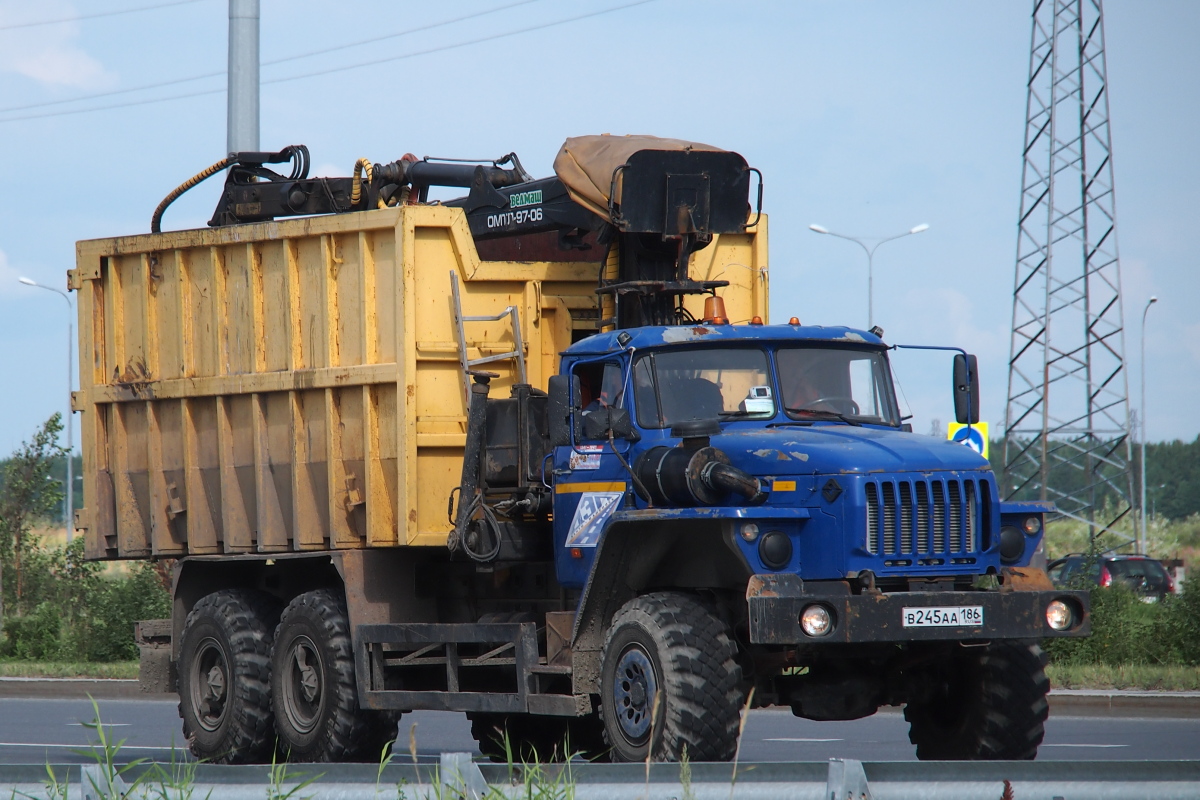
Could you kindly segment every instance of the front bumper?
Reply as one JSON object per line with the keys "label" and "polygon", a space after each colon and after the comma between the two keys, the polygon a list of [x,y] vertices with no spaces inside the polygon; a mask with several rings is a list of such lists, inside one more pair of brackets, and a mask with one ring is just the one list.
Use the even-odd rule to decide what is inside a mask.
{"label": "front bumper", "polygon": [[[807,590],[803,581],[794,574],[753,575],[747,589],[750,640],[752,644],[806,644],[929,641],[979,641],[1090,636],[1090,612],[1089,595],[1086,591],[1032,590],[905,592],[864,594],[828,593],[828,585],[810,584]],[[981,606],[983,625],[905,627],[904,609],[955,608]],[[802,631],[799,620],[802,610],[814,603],[822,604],[832,614],[833,628],[821,637],[808,636]],[[1069,629],[1057,632],[1047,624],[1045,614],[1047,604],[1054,600],[1063,600],[1073,609],[1076,619]]]}

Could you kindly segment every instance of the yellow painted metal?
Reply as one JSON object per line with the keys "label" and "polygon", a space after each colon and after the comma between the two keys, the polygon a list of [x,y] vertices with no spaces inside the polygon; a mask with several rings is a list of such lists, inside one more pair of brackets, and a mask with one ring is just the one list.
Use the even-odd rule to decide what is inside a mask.
{"label": "yellow painted metal", "polygon": [[[596,329],[599,312],[595,290],[605,253],[594,262],[481,262],[461,210],[437,206],[407,206],[377,211],[80,242],[68,284],[79,292],[81,389],[75,397],[82,416],[86,508],[76,516],[92,560],[248,552],[264,553],[414,545],[443,546],[449,532],[445,500],[459,482],[466,421],[449,274],[458,273],[464,314],[495,315],[510,305],[518,307],[530,383],[544,389],[563,349]],[[722,237],[693,257],[693,278],[731,281],[723,295],[732,321],[767,315],[766,217],[746,235]],[[469,358],[513,350],[508,319],[469,326]],[[492,382],[494,396],[507,396],[517,365],[503,361],[488,365],[502,377]],[[691,298],[688,306],[698,317],[703,298]]]}

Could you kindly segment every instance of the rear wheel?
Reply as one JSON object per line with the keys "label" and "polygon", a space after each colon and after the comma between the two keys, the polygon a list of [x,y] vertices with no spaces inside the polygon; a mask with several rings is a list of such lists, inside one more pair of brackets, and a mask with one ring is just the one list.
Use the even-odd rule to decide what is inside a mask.
{"label": "rear wheel", "polygon": [[679,760],[685,748],[690,760],[725,761],[735,755],[743,694],[735,646],[724,623],[696,597],[679,593],[661,592],[636,598],[623,605],[614,616],[603,645],[601,680],[601,712],[605,735],[614,761]]}
{"label": "rear wheel", "polygon": [[395,738],[399,714],[367,711],[359,708],[349,621],[344,599],[335,590],[323,589],[300,595],[290,602],[280,618],[272,650],[272,699],[279,746],[284,756],[291,761],[324,762],[362,759],[378,762],[384,742]]}
{"label": "rear wheel", "polygon": [[269,657],[275,606],[269,597],[249,590],[225,590],[203,597],[187,616],[180,643],[179,670],[180,714],[183,720],[184,735],[194,757],[214,763],[255,763],[268,758],[274,739],[270,693],[271,666]]}
{"label": "rear wheel", "polygon": [[1045,674],[1046,655],[1036,643],[1011,641],[994,643],[976,652],[967,652],[938,666],[935,671],[935,691],[918,702],[910,702],[905,709],[905,718],[910,724],[910,737],[919,760],[1033,760],[1044,737],[1044,723],[1047,718],[1049,682]]}

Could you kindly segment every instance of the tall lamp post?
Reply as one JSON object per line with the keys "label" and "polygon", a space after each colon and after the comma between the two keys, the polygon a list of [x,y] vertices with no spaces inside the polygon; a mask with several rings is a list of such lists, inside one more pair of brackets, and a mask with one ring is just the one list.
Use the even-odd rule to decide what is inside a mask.
{"label": "tall lamp post", "polygon": [[[817,233],[832,236],[854,242],[864,249],[868,257],[868,328],[873,327],[873,255],[876,249],[884,243],[928,230],[930,226],[926,224],[920,224],[902,233],[881,239],[869,237],[857,237],[841,234],[830,230],[818,224],[810,224],[809,229]],[[874,243],[868,245],[868,241]]]}
{"label": "tall lamp post", "polygon": [[67,413],[65,418],[67,437],[66,481],[66,491],[64,499],[64,521],[67,543],[71,543],[73,530],[74,490],[73,454],[73,414],[71,408],[71,396],[73,388],[73,332],[74,310],[69,294],[59,289],[41,284],[27,277],[19,277],[19,283],[54,292],[62,296],[67,304],[69,310],[68,333],[68,357],[67,361],[68,393]]}
{"label": "tall lamp post", "polygon": [[1146,492],[1146,401],[1145,374],[1145,331],[1147,315],[1150,308],[1159,299],[1155,296],[1151,296],[1145,306],[1143,312],[1141,326],[1141,368],[1140,372],[1141,390],[1141,431],[1140,456],[1141,465],[1140,494],[1141,523],[1140,528],[1140,552],[1145,554],[1147,549]]}

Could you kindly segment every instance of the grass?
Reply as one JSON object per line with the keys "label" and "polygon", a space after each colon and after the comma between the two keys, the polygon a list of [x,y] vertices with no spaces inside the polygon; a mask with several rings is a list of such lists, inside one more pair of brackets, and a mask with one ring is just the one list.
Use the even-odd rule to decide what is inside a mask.
{"label": "grass", "polygon": [[43,662],[5,659],[0,661],[0,677],[82,678],[115,679],[136,679],[138,675],[138,663],[133,661],[109,663],[69,662]]}
{"label": "grass", "polygon": [[1200,667],[1172,665],[1152,665],[1130,664],[1115,666],[1106,665],[1050,664],[1046,671],[1053,687],[1065,689],[1124,689],[1168,691],[1200,691]]}

